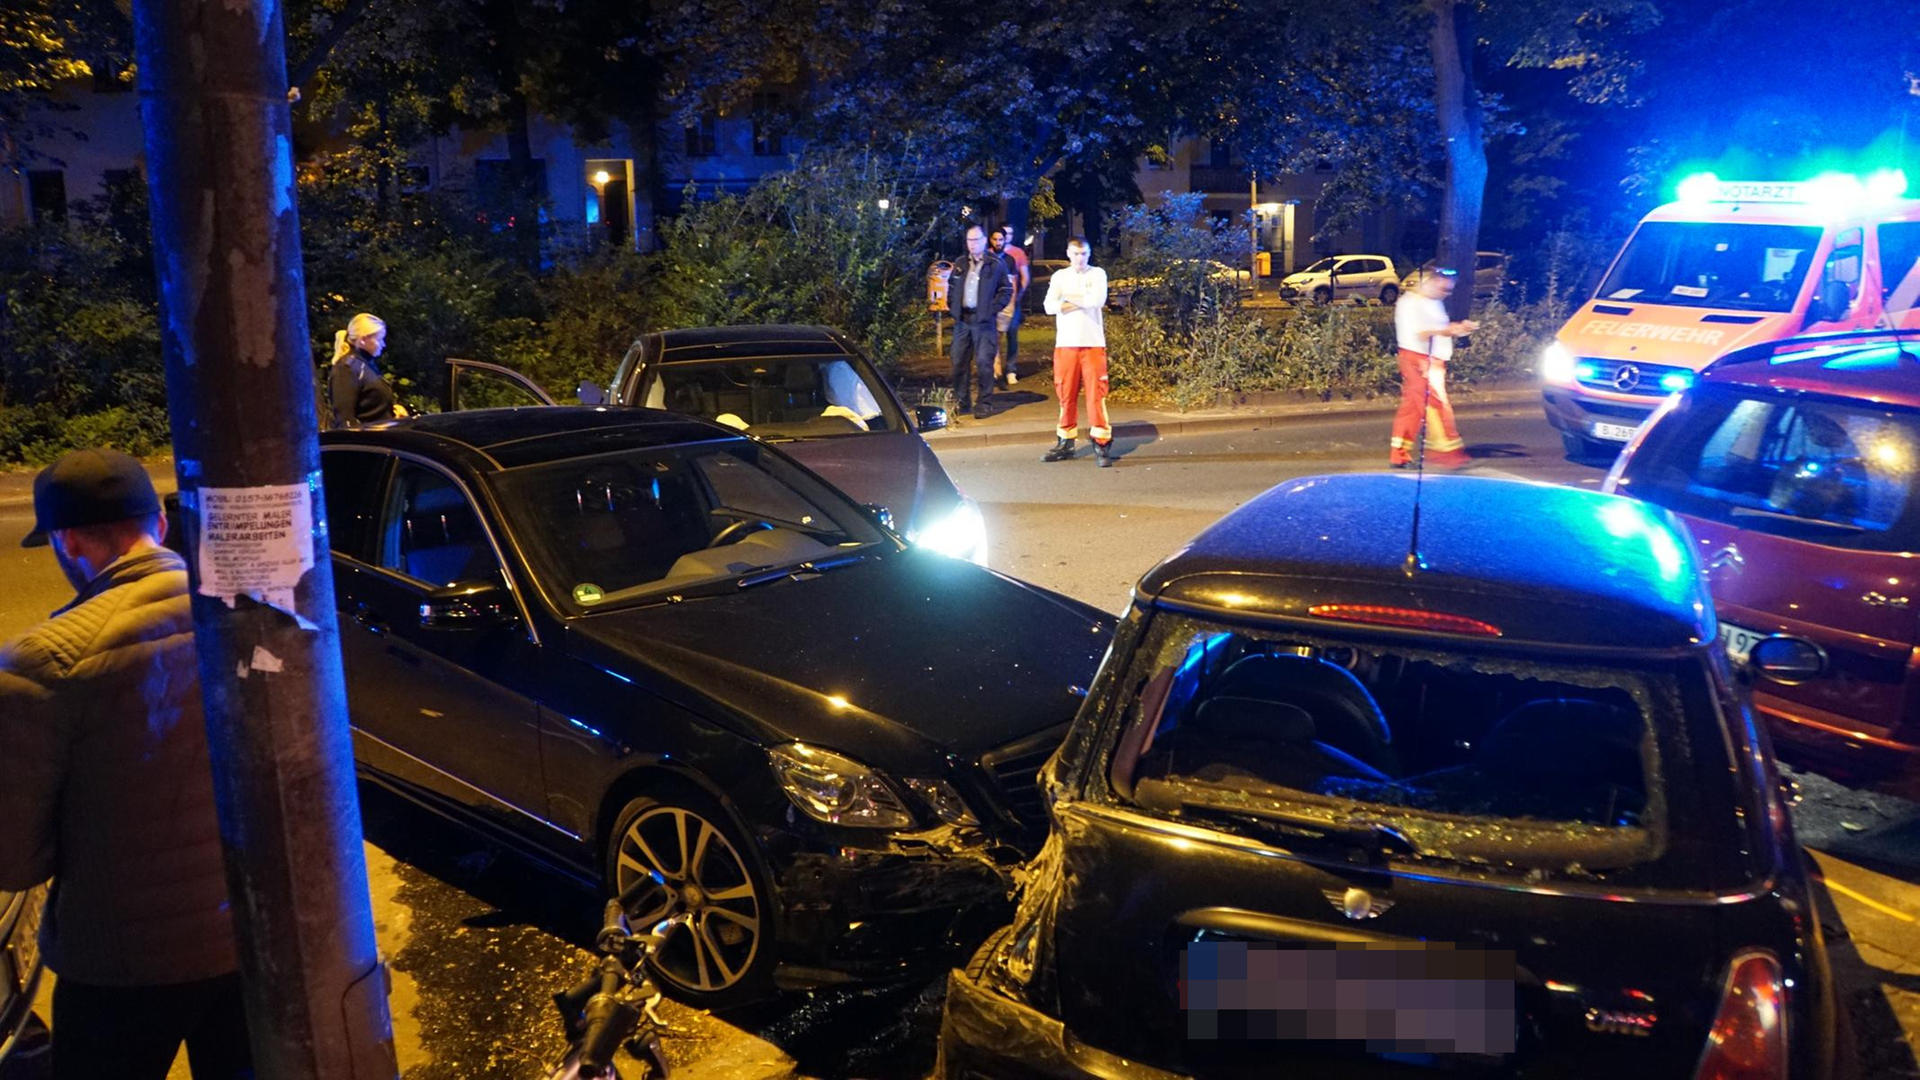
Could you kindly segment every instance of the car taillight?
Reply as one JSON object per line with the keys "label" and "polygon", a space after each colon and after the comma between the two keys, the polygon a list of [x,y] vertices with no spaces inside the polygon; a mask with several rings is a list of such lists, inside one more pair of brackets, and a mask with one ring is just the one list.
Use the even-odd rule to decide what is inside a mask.
{"label": "car taillight", "polygon": [[1694,1080],[1776,1080],[1787,1076],[1787,999],[1779,962],[1771,953],[1752,951],[1736,955],[1729,968],[1723,994]]}
{"label": "car taillight", "polygon": [[1450,614],[1386,606],[1353,604],[1319,604],[1307,609],[1310,616],[1355,623],[1433,630],[1453,633],[1486,636],[1503,636],[1499,627],[1480,620]]}

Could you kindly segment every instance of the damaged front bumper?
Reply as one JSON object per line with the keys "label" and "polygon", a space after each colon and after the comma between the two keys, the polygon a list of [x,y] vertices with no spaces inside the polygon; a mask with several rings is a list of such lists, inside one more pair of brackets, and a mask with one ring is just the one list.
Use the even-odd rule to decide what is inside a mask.
{"label": "damaged front bumper", "polygon": [[798,986],[884,977],[913,971],[922,960],[953,945],[977,940],[1009,918],[1019,852],[969,827],[944,826],[933,829],[826,848],[815,845],[774,855],[773,867],[782,914],[780,934],[783,962],[776,976],[783,985]]}
{"label": "damaged front bumper", "polygon": [[1061,1021],[1005,996],[956,969],[949,977],[940,1037],[937,1080],[1183,1080],[1180,1076],[1091,1047],[1077,1040]]}

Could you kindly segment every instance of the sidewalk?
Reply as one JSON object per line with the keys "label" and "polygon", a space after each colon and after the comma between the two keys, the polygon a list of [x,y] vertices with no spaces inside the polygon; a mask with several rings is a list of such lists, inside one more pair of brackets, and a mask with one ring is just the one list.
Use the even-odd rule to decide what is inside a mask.
{"label": "sidewalk", "polygon": [[[1197,432],[1268,427],[1291,418],[1334,415],[1349,416],[1372,415],[1390,417],[1399,404],[1397,395],[1323,401],[1293,392],[1264,392],[1244,396],[1234,403],[1214,408],[1181,411],[1110,402],[1108,407],[1117,440],[1146,439]],[[1049,364],[1042,370],[1022,376],[1016,387],[991,395],[992,415],[982,420],[949,411],[949,427],[924,434],[934,450],[1010,445],[1043,447],[1053,439],[1059,411]],[[1458,409],[1486,406],[1540,407],[1538,385],[1527,383],[1454,388],[1453,399]],[[1037,362],[1022,357],[1022,370],[1031,370]],[[1385,447],[1387,431],[1383,421],[1381,444]],[[911,393],[902,393],[908,401],[916,400]],[[925,385],[923,379],[912,379],[914,384]]]}

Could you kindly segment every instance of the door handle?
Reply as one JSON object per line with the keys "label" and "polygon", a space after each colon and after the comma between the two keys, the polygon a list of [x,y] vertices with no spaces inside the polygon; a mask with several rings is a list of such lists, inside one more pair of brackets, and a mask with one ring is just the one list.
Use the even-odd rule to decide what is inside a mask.
{"label": "door handle", "polygon": [[356,605],[351,615],[353,621],[375,635],[385,635],[389,628],[388,624],[383,620],[364,602]]}

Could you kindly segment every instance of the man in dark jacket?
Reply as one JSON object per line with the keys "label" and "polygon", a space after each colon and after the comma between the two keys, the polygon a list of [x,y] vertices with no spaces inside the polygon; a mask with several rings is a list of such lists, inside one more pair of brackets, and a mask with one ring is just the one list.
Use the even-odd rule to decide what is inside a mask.
{"label": "man in dark jacket", "polygon": [[948,284],[947,303],[955,322],[951,359],[951,374],[956,407],[961,413],[971,409],[976,420],[990,416],[989,400],[994,388],[994,363],[999,347],[998,313],[1010,303],[1013,295],[1011,271],[1004,257],[989,251],[985,229],[975,224],[966,231],[967,257],[956,261]]}
{"label": "man in dark jacket", "polygon": [[23,546],[49,545],[79,595],[0,653],[0,889],[24,890],[52,876],[54,883],[40,937],[43,955],[58,977],[53,1000],[53,1074],[56,1079],[163,1080],[183,1041],[196,1079],[251,1077],[252,1071],[206,739],[184,561],[161,545],[167,529],[151,482],[138,461],[110,449],[69,452],[37,476],[34,488],[36,526]]}

